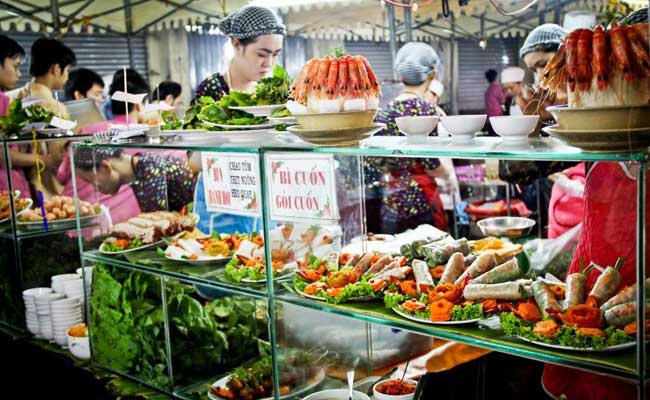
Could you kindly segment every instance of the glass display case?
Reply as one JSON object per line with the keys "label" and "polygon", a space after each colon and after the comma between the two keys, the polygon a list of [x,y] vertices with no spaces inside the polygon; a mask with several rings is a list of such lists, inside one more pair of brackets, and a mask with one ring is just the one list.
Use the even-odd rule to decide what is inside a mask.
{"label": "glass display case", "polygon": [[[623,327],[644,317],[645,309],[625,311],[625,324],[604,314],[617,326],[604,329],[606,340],[588,338],[567,327],[561,328],[568,339],[558,342],[531,334],[534,324],[522,323],[520,304],[538,301],[531,281],[540,281],[560,297],[569,265],[579,263],[573,251],[592,255],[590,260],[605,268],[622,256],[627,264],[618,271],[626,286],[645,279],[645,260],[646,210],[647,153],[585,153],[552,139],[537,139],[518,145],[503,144],[499,138],[476,138],[471,146],[431,137],[427,145],[410,146],[402,138],[371,138],[360,148],[323,148],[291,144],[270,146],[165,144],[77,144],[73,153],[77,187],[89,182],[94,194],[81,200],[94,202],[102,191],[111,192],[111,182],[130,183],[140,210],[128,206],[129,212],[86,234],[79,218],[83,264],[95,266],[89,306],[91,343],[106,338],[100,321],[107,312],[104,297],[98,295],[97,271],[116,282],[110,286],[132,289],[134,298],[115,297],[118,315],[137,314],[130,308],[148,298],[147,335],[128,328],[115,339],[138,335],[137,351],[146,351],[154,375],[134,363],[127,368],[109,357],[112,346],[92,346],[94,362],[182,398],[220,398],[233,393],[252,374],[259,378],[257,399],[277,393],[276,398],[303,398],[314,392],[346,387],[346,372],[354,369],[356,386],[366,392],[369,384],[393,366],[430,352],[441,339],[635,382],[639,396],[643,396],[646,371],[645,342]],[[502,162],[585,163],[593,179],[586,190],[601,190],[600,179],[627,204],[598,210],[574,238],[580,249],[561,248],[550,261],[562,264],[560,269],[538,269],[539,247],[530,247],[540,230],[488,232],[488,237],[455,237],[416,218],[400,218],[419,213],[404,203],[412,186],[387,174],[392,166],[429,162],[442,157],[454,159],[488,159]],[[461,271],[491,250],[497,271],[510,271],[503,276],[473,274],[460,283],[464,302],[455,304],[445,324],[432,315],[431,304],[438,300],[422,291],[437,288],[452,252],[464,254]],[[236,232],[240,248],[229,247],[220,261],[204,254],[207,247],[193,248],[187,241],[203,244],[210,239],[229,246]],[[428,283],[411,277],[423,264],[434,280]],[[627,295],[627,302],[645,299],[645,284]],[[185,217],[193,219],[185,228],[169,233],[166,218],[181,226]],[[617,254],[593,250],[609,239]],[[473,285],[498,285],[489,296]],[[192,182],[192,190],[182,194],[183,176]],[[618,227],[614,218],[623,212],[628,214]],[[142,239],[131,248],[131,234]],[[603,237],[600,232],[619,235],[617,239]],[[153,165],[138,171],[148,158]],[[151,182],[141,178],[167,177]],[[125,208],[121,202],[110,213]]]}
{"label": "glass display case", "polygon": [[[0,268],[0,322],[16,329],[27,330],[32,334],[41,335],[34,300],[29,305],[25,304],[23,291],[41,287],[60,293],[64,292],[63,285],[53,285],[53,276],[82,278],[75,274],[80,266],[76,216],[69,168],[55,169],[51,167],[60,161],[63,165],[70,166],[65,154],[66,145],[72,141],[80,140],[80,136],[68,135],[59,130],[38,133],[35,139],[11,138],[2,141],[2,162],[0,166],[0,204],[2,208],[0,218],[0,246],[2,246]],[[34,165],[34,149],[38,149],[40,159],[47,162],[38,174]],[[83,300],[83,293],[70,287],[76,296]],[[42,199],[38,197],[39,185],[45,195]],[[62,192],[62,196],[50,197],[54,192]],[[42,215],[49,217],[47,225]],[[43,289],[40,294],[44,294],[47,289]],[[32,294],[26,295],[33,299]],[[58,176],[61,180],[53,179]]]}

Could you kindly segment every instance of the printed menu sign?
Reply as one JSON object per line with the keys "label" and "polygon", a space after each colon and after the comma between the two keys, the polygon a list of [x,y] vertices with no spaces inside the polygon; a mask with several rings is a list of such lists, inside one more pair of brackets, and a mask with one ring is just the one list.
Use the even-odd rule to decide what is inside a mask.
{"label": "printed menu sign", "polygon": [[334,163],[332,155],[320,154],[271,154],[266,157],[266,170],[270,197],[269,202],[272,220],[286,222],[299,222],[316,220],[321,221],[335,221],[339,218],[335,184]]}
{"label": "printed menu sign", "polygon": [[211,212],[221,212],[231,214],[251,216],[260,216],[260,200],[259,158],[257,154],[239,154],[215,152],[202,152],[203,178],[207,210]]}

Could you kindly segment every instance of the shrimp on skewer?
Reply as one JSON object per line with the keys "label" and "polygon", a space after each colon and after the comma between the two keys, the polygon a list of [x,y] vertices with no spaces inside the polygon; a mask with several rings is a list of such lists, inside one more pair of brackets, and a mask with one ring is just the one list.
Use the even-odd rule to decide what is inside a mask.
{"label": "shrimp on skewer", "polygon": [[570,91],[575,91],[576,81],[577,77],[578,59],[577,61],[578,53],[577,43],[581,30],[581,28],[570,33],[566,39],[565,46],[566,44],[566,62],[567,66],[568,80]]}
{"label": "shrimp on skewer", "polygon": [[328,99],[333,99],[337,91],[337,81],[339,73],[339,60],[335,58],[331,60],[327,80],[326,90],[325,91]]}
{"label": "shrimp on skewer", "polygon": [[359,73],[361,85],[361,90],[366,98],[370,93],[371,85],[367,71],[363,62],[359,57],[354,57],[354,61],[356,62]]}
{"label": "shrimp on skewer", "polygon": [[338,85],[338,94],[343,97],[346,97],[348,93],[349,76],[348,65],[345,58],[339,58]]}
{"label": "shrimp on skewer", "polygon": [[361,96],[360,87],[360,78],[357,63],[352,57],[348,56],[346,59],[349,71],[351,91],[350,93],[353,98],[358,98]]}
{"label": "shrimp on skewer", "polygon": [[614,62],[618,69],[623,72],[623,78],[628,81],[633,80],[630,57],[630,49],[624,29],[615,22],[613,22],[610,31],[609,29],[610,45],[613,56]]}
{"label": "shrimp on skewer", "polygon": [[632,57],[634,61],[634,65],[638,67],[636,72],[643,76],[650,76],[650,59],[648,55],[648,48],[643,46],[643,42],[636,31],[636,30],[626,27],[626,32],[630,46]]}
{"label": "shrimp on skewer", "polygon": [[592,50],[592,40],[593,32],[588,29],[583,29],[578,37],[577,46],[577,71],[576,78],[579,90],[586,90],[590,88],[592,79],[592,70],[591,66]]}
{"label": "shrimp on skewer", "polygon": [[592,70],[597,79],[597,84],[598,90],[602,90],[606,89],[608,85],[610,62],[607,46],[607,36],[602,26],[597,26],[593,32],[592,45]]}

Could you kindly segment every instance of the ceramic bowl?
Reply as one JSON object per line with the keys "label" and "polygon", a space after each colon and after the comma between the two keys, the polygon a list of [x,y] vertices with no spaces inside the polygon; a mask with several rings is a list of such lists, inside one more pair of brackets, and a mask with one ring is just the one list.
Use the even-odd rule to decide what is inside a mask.
{"label": "ceramic bowl", "polygon": [[483,127],[487,119],[487,115],[483,114],[484,115],[467,115],[445,116],[440,118],[440,122],[453,138],[460,139],[470,139],[474,138],[476,132],[480,131]]}
{"label": "ceramic bowl", "polygon": [[540,117],[537,115],[523,115],[521,116],[504,116],[490,117],[490,123],[495,132],[505,140],[520,141],[528,139],[528,136],[534,132]]}
{"label": "ceramic bowl", "polygon": [[[325,390],[314,393],[304,398],[303,400],[349,400],[348,389],[332,389],[330,390]],[[352,400],[370,400],[370,398],[365,394],[361,392],[357,391],[353,391]]]}
{"label": "ceramic bowl", "polygon": [[395,121],[400,131],[406,135],[409,142],[425,142],[428,135],[434,130],[438,120],[438,116],[407,116],[395,118]]}
{"label": "ceramic bowl", "polygon": [[[390,378],[392,379],[387,379],[376,383],[373,387],[373,395],[374,399],[379,400],[411,400],[414,398],[415,390],[413,393],[402,395],[390,395],[379,392],[377,389],[380,385],[390,381],[396,380],[398,379]],[[409,379],[404,379],[404,382],[417,386],[417,382],[413,380]]]}

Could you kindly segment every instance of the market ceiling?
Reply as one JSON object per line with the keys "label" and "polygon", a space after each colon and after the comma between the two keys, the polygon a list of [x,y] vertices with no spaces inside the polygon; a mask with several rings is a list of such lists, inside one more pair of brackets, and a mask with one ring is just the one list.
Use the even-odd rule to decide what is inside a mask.
{"label": "market ceiling", "polygon": [[[2,31],[25,30],[56,32],[60,35],[70,30],[79,31],[109,31],[118,34],[138,34],[143,32],[174,28],[196,30],[206,33],[216,31],[209,28],[230,12],[248,4],[266,5],[275,8],[282,14],[290,34],[313,38],[358,40],[388,40],[387,10],[383,0],[141,0],[94,1],[85,0],[0,0],[0,27]],[[514,17],[501,15],[488,0],[448,0],[449,10],[452,17],[445,17],[442,12],[444,0],[422,1],[415,1],[423,5],[412,12],[413,40],[426,40],[435,37],[502,37],[524,35],[541,22],[554,22],[563,13],[575,10],[587,10],[599,13],[612,4],[612,0],[541,0],[521,15]],[[516,10],[528,4],[531,0],[494,0],[505,9]],[[399,33],[403,34],[404,13],[402,8],[396,8],[395,14]]]}

